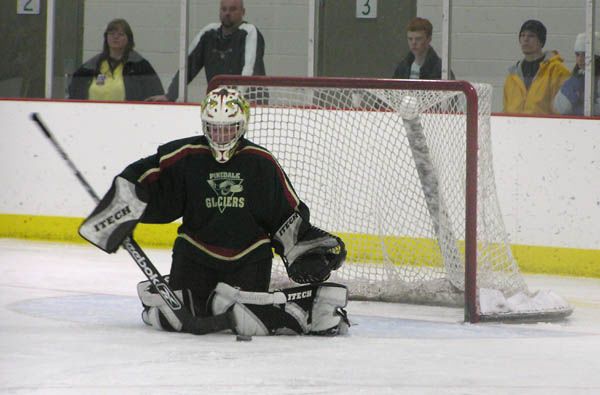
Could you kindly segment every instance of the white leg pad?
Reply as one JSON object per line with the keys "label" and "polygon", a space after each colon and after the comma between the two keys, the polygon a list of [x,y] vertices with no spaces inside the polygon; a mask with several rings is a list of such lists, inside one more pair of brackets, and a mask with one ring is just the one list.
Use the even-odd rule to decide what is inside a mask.
{"label": "white leg pad", "polygon": [[261,319],[256,316],[245,304],[254,305],[274,305],[286,303],[286,296],[281,292],[268,293],[266,292],[250,292],[242,291],[224,283],[219,283],[215,289],[212,298],[211,303],[213,314],[220,314],[232,308],[236,323],[235,331],[239,334],[251,336],[258,335],[270,335],[269,330]]}
{"label": "white leg pad", "polygon": [[213,314],[221,314],[231,309],[236,319],[236,333],[246,335],[299,334],[330,335],[346,333],[348,327],[346,314],[343,309],[347,304],[348,292],[346,287],[331,283],[306,285],[274,292],[251,292],[241,291],[226,284],[219,282],[212,296],[211,303]]}
{"label": "white leg pad", "polygon": [[[181,322],[158,293],[151,292],[151,286],[150,281],[143,281],[138,284],[137,289],[138,295],[146,310],[142,314],[142,318],[145,323],[156,329],[163,330],[167,329],[161,325],[159,311],[164,316],[175,331],[181,331],[183,326]],[[173,291],[179,299],[183,301],[183,293],[181,290]]]}
{"label": "white leg pad", "polygon": [[344,308],[347,304],[348,296],[348,290],[344,287],[340,287],[322,286],[317,290],[317,294],[313,303],[312,318],[312,322],[310,332],[322,332],[334,328],[342,323],[342,317],[339,313],[338,309]]}

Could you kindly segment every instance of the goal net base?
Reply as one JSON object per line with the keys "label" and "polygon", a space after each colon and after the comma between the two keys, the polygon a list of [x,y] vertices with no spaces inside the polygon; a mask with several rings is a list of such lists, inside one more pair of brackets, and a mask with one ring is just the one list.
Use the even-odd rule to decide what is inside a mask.
{"label": "goal net base", "polygon": [[[442,278],[410,283],[400,280],[368,280],[346,279],[337,272],[333,272],[330,281],[346,284],[351,283],[350,300],[416,304],[451,307],[465,307],[465,301],[464,290],[456,287],[448,279]],[[479,322],[510,322],[514,323],[529,322],[551,322],[563,320],[572,314],[573,308],[564,298],[550,290],[539,290],[534,292],[520,291],[508,297],[501,291],[495,289],[478,288]],[[274,274],[271,281],[271,290],[289,288],[299,285],[287,277],[282,261],[277,258],[274,262]],[[371,270],[377,272],[377,264],[371,264]],[[351,271],[356,262],[348,262]],[[366,263],[358,263],[365,269]]]}
{"label": "goal net base", "polygon": [[521,322],[532,321],[536,322],[543,321],[549,321],[547,322],[562,320],[572,314],[573,309],[561,296],[550,290],[540,290],[532,293],[524,291],[519,292],[507,298],[501,291],[492,289],[480,288],[479,293],[480,319],[481,322],[492,321]]}

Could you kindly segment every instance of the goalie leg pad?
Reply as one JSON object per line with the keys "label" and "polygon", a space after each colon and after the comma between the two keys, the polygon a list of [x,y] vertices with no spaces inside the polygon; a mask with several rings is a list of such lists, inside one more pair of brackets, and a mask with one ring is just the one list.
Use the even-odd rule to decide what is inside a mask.
{"label": "goalie leg pad", "polygon": [[[152,283],[148,280],[138,283],[137,292],[144,309],[142,313],[142,318],[143,322],[158,330],[172,331],[181,332],[183,325],[182,323],[163,299],[153,288]],[[176,290],[174,292],[178,298],[184,302],[184,305],[191,307],[189,303],[193,303],[190,290]],[[168,276],[165,276],[165,280],[168,281]]]}
{"label": "goalie leg pad", "polygon": [[296,287],[274,292],[251,292],[241,291],[224,283],[219,283],[210,300],[213,314],[219,314],[231,309],[236,321],[235,333],[250,336],[261,335],[298,335],[302,334],[325,335],[333,335],[345,333],[349,325],[343,308],[346,306],[348,294],[345,286],[333,283],[329,283]]}
{"label": "goalie leg pad", "polygon": [[[210,303],[213,314],[217,315],[232,309],[236,322],[235,333],[250,336],[259,335],[270,335],[273,329],[273,323],[278,312],[277,306],[284,305],[286,301],[286,296],[281,292],[250,292],[242,291],[225,283],[219,283],[210,298]],[[266,312],[263,307],[267,306]]]}
{"label": "goalie leg pad", "polygon": [[317,294],[313,303],[312,314],[312,323],[310,333],[316,335],[334,335],[347,333],[350,324],[344,307],[346,307],[348,299],[348,292],[347,287],[332,283],[327,283],[317,289]]}
{"label": "goalie leg pad", "polygon": [[175,317],[167,313],[167,315],[164,314],[160,307],[146,307],[142,312],[142,321],[146,324],[157,330],[167,331],[172,332],[177,332],[181,331],[181,322]]}

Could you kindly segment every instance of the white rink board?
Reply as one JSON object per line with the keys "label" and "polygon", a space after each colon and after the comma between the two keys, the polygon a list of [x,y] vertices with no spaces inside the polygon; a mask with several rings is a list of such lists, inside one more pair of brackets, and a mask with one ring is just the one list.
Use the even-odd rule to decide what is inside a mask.
{"label": "white rink board", "polygon": [[[421,194],[419,175],[413,163],[400,164],[392,156],[411,158],[404,128],[397,124],[397,114],[389,112],[309,109],[269,108],[256,111],[255,127],[251,127],[247,134],[248,138],[272,151],[290,178],[299,196],[310,208],[312,222],[336,232],[402,236],[417,238],[432,238],[432,224],[428,223],[417,229],[411,221],[391,221],[392,218],[403,218],[402,214],[415,209],[415,200],[405,197],[409,194],[406,187],[418,185]],[[377,133],[360,130],[356,125],[372,125],[395,125],[389,130]],[[443,176],[441,182],[459,182],[464,193],[464,175],[461,179],[449,180]],[[374,136],[383,137],[393,143],[386,147]],[[452,224],[464,228],[462,216]],[[423,123],[427,124],[429,118],[441,115],[423,115]],[[367,133],[374,140],[366,142]],[[304,159],[299,153],[306,153],[308,157]],[[462,234],[460,229],[455,231],[458,236]],[[310,177],[303,173],[308,171],[312,173]],[[307,148],[289,148],[303,146]],[[404,180],[400,184],[395,180]]]}
{"label": "white rink board", "polygon": [[[141,157],[154,153],[158,144],[195,134],[200,128],[198,107],[190,105],[64,102],[0,100],[3,141],[0,147],[3,187],[0,192],[0,213],[82,217],[88,214],[94,204],[63,161],[29,118],[32,112],[38,112],[87,179],[100,194],[107,189],[113,177],[128,164]],[[599,120],[512,117],[492,116],[492,132],[495,175],[500,204],[511,243],[595,249],[600,248],[600,126]]]}

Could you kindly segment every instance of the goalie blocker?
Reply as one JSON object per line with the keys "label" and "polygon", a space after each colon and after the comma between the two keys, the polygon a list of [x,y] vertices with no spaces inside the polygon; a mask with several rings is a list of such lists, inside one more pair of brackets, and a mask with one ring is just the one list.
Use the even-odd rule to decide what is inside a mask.
{"label": "goalie blocker", "polygon": [[[344,285],[328,283],[305,285],[272,292],[249,292],[240,290],[224,283],[219,283],[213,292],[208,302],[213,314],[218,315],[231,310],[235,323],[234,332],[239,335],[249,336],[262,335],[324,335],[329,336],[346,333],[350,325],[344,308],[347,304],[348,290]],[[143,321],[156,329],[170,331],[181,331],[182,324],[153,289],[149,281],[138,283],[138,294],[144,307],[142,314]],[[189,290],[175,291],[188,306],[193,300]]]}
{"label": "goalie blocker", "polygon": [[333,270],[337,270],[344,262],[347,252],[344,243],[340,238],[307,223],[302,218],[298,212],[294,212],[277,231],[273,238],[276,252],[281,256],[290,279],[301,284],[322,282],[327,280]]}
{"label": "goalie blocker", "polygon": [[135,184],[119,176],[114,179],[112,186],[93,211],[84,221],[79,229],[79,234],[88,241],[108,253],[114,253],[119,247],[125,238],[130,235],[142,216],[147,205],[148,197],[147,192]]}

